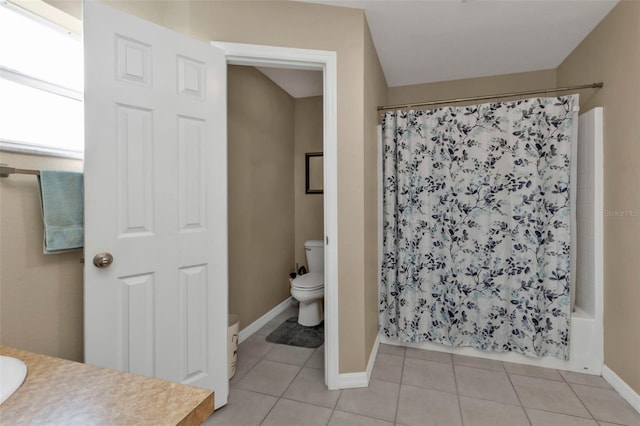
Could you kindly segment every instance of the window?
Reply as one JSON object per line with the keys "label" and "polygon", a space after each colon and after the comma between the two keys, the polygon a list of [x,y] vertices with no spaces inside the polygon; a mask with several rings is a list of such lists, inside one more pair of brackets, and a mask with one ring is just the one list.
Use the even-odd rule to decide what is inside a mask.
{"label": "window", "polygon": [[8,2],[1,2],[0,7],[0,91],[0,149],[82,158],[84,149],[83,114],[83,65],[82,44],[79,36]]}

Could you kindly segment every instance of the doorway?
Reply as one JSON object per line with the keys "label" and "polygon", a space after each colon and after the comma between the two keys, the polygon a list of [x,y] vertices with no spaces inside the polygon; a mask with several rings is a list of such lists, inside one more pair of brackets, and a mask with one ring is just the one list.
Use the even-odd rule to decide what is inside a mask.
{"label": "doorway", "polygon": [[[256,333],[252,341],[271,328],[288,304],[296,304],[291,298],[291,276],[306,267],[309,272],[324,273],[324,265],[314,264],[314,271],[309,270],[304,243],[310,240],[324,240],[322,177],[322,127],[323,105],[322,98],[322,71],[300,70],[229,65],[227,69],[227,124],[229,292],[229,313],[238,316],[240,329],[239,344]],[[311,168],[314,187],[320,188],[311,193],[305,189],[305,174]],[[289,335],[310,332],[304,329],[288,328],[280,339],[288,339]],[[322,297],[302,306],[321,309]],[[314,163],[307,164],[308,153],[314,153]],[[266,322],[272,322],[268,328],[262,328]],[[238,372],[243,373],[247,363]]]}
{"label": "doorway", "polygon": [[324,212],[325,256],[325,297],[324,301],[325,321],[325,383],[329,389],[338,389],[339,370],[338,361],[338,315],[337,268],[338,262],[337,243],[338,239],[337,226],[337,61],[335,52],[220,42],[212,42],[212,45],[224,51],[228,65],[245,65],[259,67],[270,67],[315,70],[323,72],[323,106]]}

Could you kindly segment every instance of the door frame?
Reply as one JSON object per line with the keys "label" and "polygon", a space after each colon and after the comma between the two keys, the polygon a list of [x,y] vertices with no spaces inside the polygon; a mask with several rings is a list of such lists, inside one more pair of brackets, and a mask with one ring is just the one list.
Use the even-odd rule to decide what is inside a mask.
{"label": "door frame", "polygon": [[338,288],[338,222],[337,203],[338,199],[337,168],[337,57],[336,52],[238,43],[218,42],[214,40],[211,44],[225,52],[227,64],[234,65],[259,66],[323,71],[323,114],[324,210],[325,254],[325,297],[324,301],[325,317],[325,383],[330,390],[339,389]]}

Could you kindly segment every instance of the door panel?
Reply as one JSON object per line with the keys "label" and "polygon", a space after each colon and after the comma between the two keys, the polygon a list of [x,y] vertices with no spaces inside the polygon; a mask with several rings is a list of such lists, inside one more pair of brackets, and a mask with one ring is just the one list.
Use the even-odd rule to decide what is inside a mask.
{"label": "door panel", "polygon": [[[216,407],[226,404],[228,391],[226,350],[227,306],[227,245],[226,62],[223,52],[211,46],[92,1],[86,1],[84,9],[85,69],[85,249],[87,260],[85,267],[85,359],[88,363],[208,388],[216,390]],[[113,253],[114,261],[109,267],[98,268],[89,260],[102,251]]]}
{"label": "door panel", "polygon": [[117,174],[119,182],[119,190],[118,210],[120,237],[128,236],[135,237],[149,236],[153,234],[154,205],[153,182],[154,171],[153,154],[153,135],[152,131],[153,111],[137,107],[124,105],[116,105],[117,123],[117,139],[119,156]]}
{"label": "door panel", "polygon": [[179,136],[178,147],[179,187],[179,209],[180,232],[202,232],[206,230],[206,177],[204,173],[207,167],[204,163],[206,122],[197,118],[180,116],[178,120],[178,132]]}
{"label": "door panel", "polygon": [[155,357],[153,336],[155,335],[154,310],[155,286],[153,273],[121,278],[121,298],[119,302],[122,308],[121,324],[127,327],[122,330],[121,348],[121,364],[119,369],[133,373],[153,377],[155,376]]}
{"label": "door panel", "polygon": [[181,268],[180,273],[181,326],[182,330],[182,338],[180,344],[182,362],[181,369],[181,382],[186,383],[191,383],[208,374],[208,348],[203,343],[207,334],[207,308],[206,304],[207,296],[207,265],[196,265]]}

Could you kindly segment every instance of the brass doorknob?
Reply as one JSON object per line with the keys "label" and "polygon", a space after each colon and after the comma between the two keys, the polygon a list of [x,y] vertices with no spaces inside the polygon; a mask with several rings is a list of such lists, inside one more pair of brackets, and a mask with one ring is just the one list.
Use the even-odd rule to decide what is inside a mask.
{"label": "brass doorknob", "polygon": [[101,252],[96,255],[93,259],[93,263],[96,267],[100,268],[104,268],[109,266],[113,261],[113,257],[110,253],[106,252]]}

